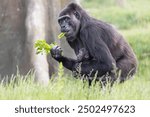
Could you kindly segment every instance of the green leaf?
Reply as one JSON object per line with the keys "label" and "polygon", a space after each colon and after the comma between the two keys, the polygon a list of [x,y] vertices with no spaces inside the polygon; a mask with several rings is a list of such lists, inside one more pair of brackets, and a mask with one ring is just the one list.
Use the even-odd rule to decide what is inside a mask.
{"label": "green leaf", "polygon": [[37,40],[35,43],[34,47],[36,48],[36,54],[45,54],[43,53],[49,54],[51,49],[55,46],[57,45],[53,43],[50,44],[50,46],[47,42],[46,44],[46,40]]}
{"label": "green leaf", "polygon": [[65,36],[65,32],[64,34],[63,32],[59,34],[58,37],[60,39],[64,37]]}

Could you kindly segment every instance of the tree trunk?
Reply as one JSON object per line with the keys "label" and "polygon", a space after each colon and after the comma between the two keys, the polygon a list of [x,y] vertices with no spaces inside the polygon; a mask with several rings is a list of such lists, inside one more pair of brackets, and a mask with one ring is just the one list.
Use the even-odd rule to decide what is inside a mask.
{"label": "tree trunk", "polygon": [[[11,74],[15,74],[17,70],[17,65],[19,68],[23,61],[21,62],[24,52],[25,45],[24,43],[26,39],[25,22],[24,24],[26,15],[25,5],[24,1],[20,0],[12,0],[14,1],[8,0],[0,0],[0,72],[1,80],[5,75],[10,76]],[[23,67],[29,67],[29,65],[27,65]]]}
{"label": "tree trunk", "polygon": [[0,79],[5,76],[11,76],[12,74],[16,74],[17,70],[17,66],[21,74],[26,74],[32,69],[36,70],[35,71],[35,79],[36,81],[41,83],[47,85],[50,77],[58,69],[56,61],[53,60],[49,54],[48,60],[46,55],[36,55],[35,52],[34,44],[36,40],[41,39],[45,39],[49,43],[53,42],[57,42],[57,44],[62,46],[65,54],[68,56],[74,56],[72,51],[70,51],[71,49],[64,38],[61,42],[57,39],[57,35],[60,33],[59,28],[57,21],[58,15],[64,5],[68,5],[66,4],[71,1],[69,0],[0,0],[0,75]]}
{"label": "tree trunk", "polygon": [[27,34],[26,45],[26,49],[27,53],[29,53],[31,65],[32,65],[35,71],[35,75],[36,79],[35,79],[36,81],[46,85],[48,83],[49,79],[49,75],[48,64],[47,60],[46,55],[36,55],[36,52],[34,46],[35,41],[41,39],[46,39],[47,35],[47,25],[48,17],[47,10],[45,5],[49,4],[46,2],[48,1],[38,0],[26,0],[27,10],[26,24]]}

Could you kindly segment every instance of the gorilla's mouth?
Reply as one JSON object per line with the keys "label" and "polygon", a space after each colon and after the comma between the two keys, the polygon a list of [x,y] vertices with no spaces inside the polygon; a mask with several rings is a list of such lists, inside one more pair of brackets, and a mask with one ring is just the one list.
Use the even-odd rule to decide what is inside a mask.
{"label": "gorilla's mouth", "polygon": [[65,37],[69,38],[70,36],[71,38],[72,33],[71,35],[71,31],[66,31],[68,32],[63,32],[65,33]]}

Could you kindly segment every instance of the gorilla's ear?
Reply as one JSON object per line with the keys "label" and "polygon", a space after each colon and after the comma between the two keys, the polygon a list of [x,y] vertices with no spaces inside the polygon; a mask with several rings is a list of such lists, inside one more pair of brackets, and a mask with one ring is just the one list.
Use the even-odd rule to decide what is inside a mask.
{"label": "gorilla's ear", "polygon": [[80,20],[80,16],[81,17],[79,13],[80,12],[74,11],[73,13],[78,20]]}

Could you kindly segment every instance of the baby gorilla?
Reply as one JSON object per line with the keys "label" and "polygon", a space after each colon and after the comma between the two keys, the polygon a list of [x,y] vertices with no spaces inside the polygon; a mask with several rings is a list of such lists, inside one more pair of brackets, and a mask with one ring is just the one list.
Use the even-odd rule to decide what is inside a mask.
{"label": "baby gorilla", "polygon": [[81,48],[79,51],[79,54],[77,56],[77,61],[80,62],[87,60],[89,60],[90,57],[88,52],[85,48]]}

